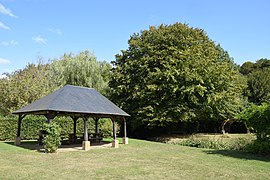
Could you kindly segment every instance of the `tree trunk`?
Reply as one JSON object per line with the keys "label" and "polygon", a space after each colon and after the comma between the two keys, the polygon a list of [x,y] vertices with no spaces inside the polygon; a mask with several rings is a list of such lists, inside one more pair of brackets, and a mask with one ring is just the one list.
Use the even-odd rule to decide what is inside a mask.
{"label": "tree trunk", "polygon": [[245,122],[244,124],[247,130],[247,133],[250,134],[250,130]]}
{"label": "tree trunk", "polygon": [[221,125],[221,133],[223,134],[227,133],[225,131],[225,125],[231,120],[229,119],[225,120],[224,120]]}

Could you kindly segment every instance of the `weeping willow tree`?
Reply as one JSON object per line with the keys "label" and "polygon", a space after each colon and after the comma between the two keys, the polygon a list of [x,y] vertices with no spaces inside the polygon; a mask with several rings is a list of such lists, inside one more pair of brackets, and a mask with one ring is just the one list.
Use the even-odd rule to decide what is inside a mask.
{"label": "weeping willow tree", "polygon": [[94,88],[102,93],[106,93],[108,89],[108,84],[110,73],[111,65],[106,62],[99,62],[94,55],[87,50],[83,51],[78,54],[64,54],[61,58],[53,60],[50,67],[51,74],[55,79],[58,86],[63,86],[68,84],[73,85]]}

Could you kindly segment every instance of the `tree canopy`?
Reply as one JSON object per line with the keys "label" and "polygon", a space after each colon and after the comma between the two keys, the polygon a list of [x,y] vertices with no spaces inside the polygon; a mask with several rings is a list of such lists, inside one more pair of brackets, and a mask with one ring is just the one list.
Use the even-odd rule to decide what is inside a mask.
{"label": "tree canopy", "polygon": [[111,98],[132,115],[133,128],[143,125],[150,126],[161,126],[166,125],[172,122],[185,121],[195,121],[210,119],[220,121],[232,117],[242,107],[242,93],[245,86],[245,80],[239,72],[227,52],[213,42],[202,29],[192,28],[185,24],[178,23],[171,25],[161,25],[157,27],[152,26],[147,30],[132,35],[128,42],[129,47],[120,54],[116,55],[116,61],[113,62],[113,74],[112,79],[109,84],[112,89]]}
{"label": "tree canopy", "polygon": [[40,62],[36,64],[28,64],[25,68],[6,75],[5,78],[0,79],[0,114],[7,115],[16,110],[34,101],[67,84],[94,88],[106,95],[108,91],[108,82],[111,74],[110,71],[111,67],[110,63],[97,61],[96,57],[87,50],[75,55],[71,53],[69,54],[64,54],[61,58],[55,59],[50,63],[44,64]]}
{"label": "tree canopy", "polygon": [[248,98],[249,102],[257,104],[260,104],[264,102],[270,102],[270,60],[266,59],[260,59],[254,63],[250,62],[246,62],[241,66],[240,71],[241,73],[247,77],[247,84],[248,86],[245,94]]}
{"label": "tree canopy", "polygon": [[101,62],[97,61],[96,57],[87,50],[75,55],[71,53],[69,54],[64,54],[61,58],[53,60],[50,66],[50,72],[55,79],[58,86],[63,86],[68,84],[93,88],[103,93],[108,90],[108,82],[110,77],[110,73],[111,65],[105,61]]}
{"label": "tree canopy", "polygon": [[14,111],[36,100],[37,99],[42,97],[53,91],[56,87],[54,83],[53,79],[48,72],[49,65],[47,64],[38,63],[37,65],[33,64],[28,64],[24,69],[16,71],[10,74],[7,74],[7,78],[0,79],[0,92],[1,90],[0,99],[0,110],[1,114],[9,114]]}

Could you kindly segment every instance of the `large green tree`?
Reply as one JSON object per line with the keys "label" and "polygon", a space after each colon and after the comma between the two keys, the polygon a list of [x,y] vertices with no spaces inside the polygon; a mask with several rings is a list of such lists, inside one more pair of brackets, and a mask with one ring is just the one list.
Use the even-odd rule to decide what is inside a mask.
{"label": "large green tree", "polygon": [[270,68],[264,68],[266,69],[258,70],[257,70],[251,73],[247,76],[248,78],[248,93],[247,91],[249,101],[256,104],[260,104],[264,102],[270,102]]}
{"label": "large green tree", "polygon": [[250,62],[246,62],[241,66],[240,71],[241,73],[247,77],[247,82],[248,86],[245,94],[248,98],[249,102],[257,104],[260,104],[264,102],[270,102],[270,60],[266,59],[260,59],[254,63]]}
{"label": "large green tree", "polygon": [[12,73],[8,74],[6,78],[0,79],[0,114],[7,115],[16,110],[44,96],[53,91],[56,87],[53,79],[48,72],[49,65],[47,64],[37,63],[39,64],[28,64],[24,69],[16,71]]}
{"label": "large green tree", "polygon": [[94,88],[103,93],[106,93],[108,90],[108,82],[110,77],[110,73],[111,65],[105,61],[101,62],[97,61],[96,57],[87,50],[84,51],[77,54],[65,54],[60,58],[53,60],[50,66],[50,73],[54,77],[56,81],[58,86],[63,86],[68,84],[73,85],[88,87]]}
{"label": "large green tree", "polygon": [[197,121],[210,119],[212,120],[223,121],[234,116],[235,113],[240,110],[242,103],[242,92],[245,85],[245,81],[229,57],[227,52],[210,40],[206,34],[202,29],[192,28],[184,24],[178,23],[171,25],[161,25],[157,27],[151,27],[147,30],[132,35],[128,42],[129,47],[120,54],[116,55],[116,61],[113,62],[113,75],[109,85],[112,89],[112,99],[133,116],[131,120],[134,129],[139,126],[166,126],[172,122],[187,121]]}

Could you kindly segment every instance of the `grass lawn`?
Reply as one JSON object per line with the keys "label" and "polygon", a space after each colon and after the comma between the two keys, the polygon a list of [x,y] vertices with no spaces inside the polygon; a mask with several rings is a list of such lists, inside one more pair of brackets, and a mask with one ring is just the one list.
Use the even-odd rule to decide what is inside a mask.
{"label": "grass lawn", "polygon": [[215,179],[219,178],[226,179],[270,179],[270,157],[258,156],[241,152],[231,151],[223,151],[203,149],[180,146],[132,139],[128,139],[130,144],[126,145],[122,145],[117,149],[108,148],[96,149],[92,149],[89,151],[79,151],[63,152],[52,154],[46,154],[23,148],[14,146],[4,142],[0,142],[0,179]]}

